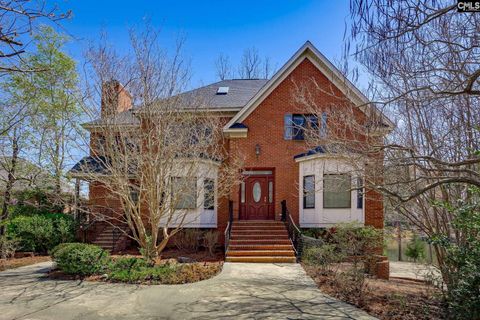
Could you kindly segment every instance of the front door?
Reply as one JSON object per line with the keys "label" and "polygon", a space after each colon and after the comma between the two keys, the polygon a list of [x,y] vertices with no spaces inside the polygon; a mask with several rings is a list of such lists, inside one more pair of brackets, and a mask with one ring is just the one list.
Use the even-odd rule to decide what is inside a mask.
{"label": "front door", "polygon": [[273,175],[250,175],[245,177],[244,184],[240,190],[241,206],[240,218],[247,220],[263,220],[274,219],[273,186]]}

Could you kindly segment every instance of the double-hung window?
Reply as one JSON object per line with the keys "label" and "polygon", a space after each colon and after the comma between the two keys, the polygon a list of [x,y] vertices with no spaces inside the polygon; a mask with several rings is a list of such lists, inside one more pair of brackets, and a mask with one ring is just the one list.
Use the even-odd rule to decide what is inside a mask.
{"label": "double-hung window", "polygon": [[304,209],[308,209],[315,208],[315,176],[313,175],[303,176],[303,207]]}
{"label": "double-hung window", "polygon": [[197,189],[197,182],[196,178],[174,177],[172,180],[172,199],[174,202],[175,209],[196,209]]}
{"label": "double-hung window", "polygon": [[307,133],[311,130],[320,134],[323,134],[323,129],[319,128],[324,122],[326,126],[326,118],[324,119],[322,115],[322,122],[320,125],[317,115],[313,114],[286,114],[284,117],[284,140],[305,140]]}
{"label": "double-hung window", "polygon": [[323,176],[323,208],[351,208],[351,179],[350,175],[346,174],[327,174]]}

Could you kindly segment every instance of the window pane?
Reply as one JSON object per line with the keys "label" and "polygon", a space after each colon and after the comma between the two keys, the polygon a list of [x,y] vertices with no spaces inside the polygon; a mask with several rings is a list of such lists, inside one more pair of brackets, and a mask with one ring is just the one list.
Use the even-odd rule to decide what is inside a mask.
{"label": "window pane", "polygon": [[296,114],[294,115],[293,116],[293,136],[294,140],[304,140],[304,130],[306,126],[306,120],[304,115]]}
{"label": "window pane", "polygon": [[192,209],[196,208],[196,179],[194,178],[174,177],[172,185],[172,201],[174,201],[175,209]]}
{"label": "window pane", "polygon": [[292,114],[285,114],[284,119],[284,139],[287,140],[291,140],[293,135],[293,131]]}
{"label": "window pane", "polygon": [[245,182],[241,182],[241,203],[245,203]]}
{"label": "window pane", "polygon": [[259,202],[261,197],[261,187],[259,182],[257,181],[256,183],[255,181],[252,192],[253,194],[253,198],[254,202]]}
{"label": "window pane", "polygon": [[130,193],[130,198],[133,203],[137,204],[139,199],[139,195],[138,191],[134,190],[131,190]]}
{"label": "window pane", "polygon": [[273,181],[269,181],[269,203],[273,203]]}
{"label": "window pane", "polygon": [[327,113],[325,112],[322,113],[322,118],[320,128],[320,133],[322,137],[326,137],[327,135]]}
{"label": "window pane", "polygon": [[204,182],[204,209],[209,210],[214,210],[215,205],[214,200],[215,202],[214,196],[215,192],[214,187],[214,180],[212,179],[205,179]]}
{"label": "window pane", "polygon": [[332,174],[330,175],[324,175],[323,203],[323,208],[351,208],[351,180],[350,175],[344,174]]}
{"label": "window pane", "polygon": [[306,208],[315,208],[315,176],[311,175],[309,176],[305,176],[303,179],[303,195],[304,193],[303,202],[303,207]]}
{"label": "window pane", "polygon": [[357,180],[357,209],[362,209],[363,207],[363,179],[360,177],[358,177]]}

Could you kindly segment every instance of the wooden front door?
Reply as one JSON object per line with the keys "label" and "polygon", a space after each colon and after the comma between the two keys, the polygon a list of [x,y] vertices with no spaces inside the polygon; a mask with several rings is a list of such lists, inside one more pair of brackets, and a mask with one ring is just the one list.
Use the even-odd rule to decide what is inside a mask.
{"label": "wooden front door", "polygon": [[245,178],[244,185],[240,191],[244,195],[240,194],[241,202],[241,211],[240,218],[247,220],[263,220],[274,219],[273,187],[273,175],[250,175]]}

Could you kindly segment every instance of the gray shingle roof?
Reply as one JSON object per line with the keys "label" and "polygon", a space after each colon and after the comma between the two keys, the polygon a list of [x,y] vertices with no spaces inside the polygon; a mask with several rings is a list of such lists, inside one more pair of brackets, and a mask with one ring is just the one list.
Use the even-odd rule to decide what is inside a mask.
{"label": "gray shingle roof", "polygon": [[133,115],[134,110],[136,109],[131,109],[126,111],[119,113],[115,115],[115,119],[105,119],[99,118],[87,123],[82,124],[85,126],[92,126],[99,125],[107,123],[115,123],[117,125],[136,125],[140,124],[140,122],[138,118]]}
{"label": "gray shingle roof", "polygon": [[[179,97],[193,100],[201,102],[204,108],[215,109],[227,109],[231,108],[234,109],[243,107],[268,81],[267,79],[235,79],[231,80],[224,80],[180,94]],[[229,87],[229,90],[227,94],[217,94],[218,87]]]}
{"label": "gray shingle roof", "polygon": [[86,174],[96,173],[97,174],[106,174],[106,168],[105,164],[107,160],[105,157],[101,156],[96,157],[92,156],[86,156],[73,166],[67,173],[71,175]]}
{"label": "gray shingle roof", "polygon": [[[267,79],[235,79],[231,80],[224,80],[186,92],[179,94],[178,97],[186,100],[185,106],[194,104],[197,109],[199,107],[209,109],[236,109],[244,107],[247,103],[268,81]],[[133,113],[137,110],[141,110],[141,108],[133,108],[133,109],[117,114],[115,120],[116,124],[123,125],[139,124],[139,120]],[[86,126],[93,126],[105,123],[101,118],[84,124]],[[228,93],[217,95],[217,91],[219,87],[229,87]]]}

